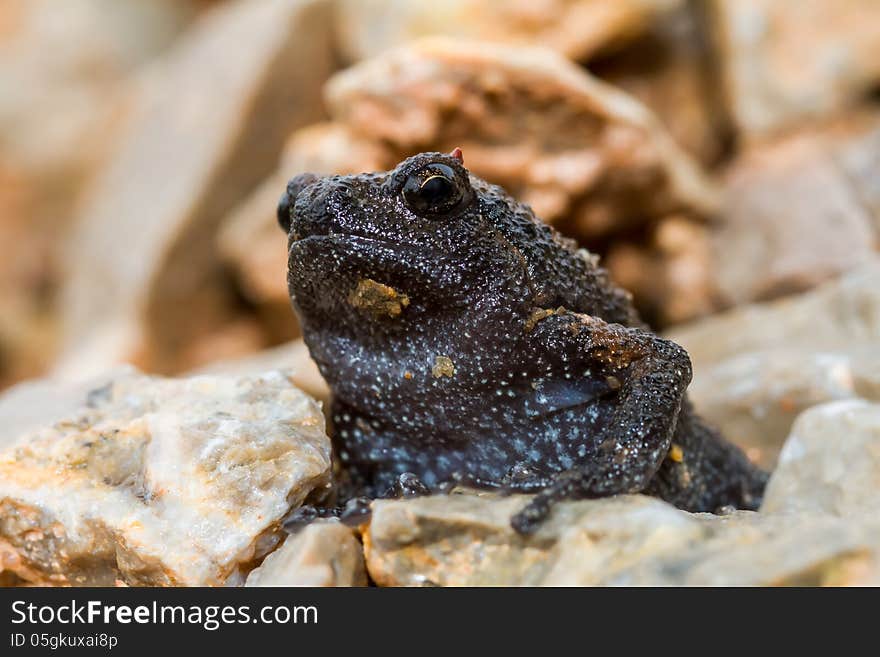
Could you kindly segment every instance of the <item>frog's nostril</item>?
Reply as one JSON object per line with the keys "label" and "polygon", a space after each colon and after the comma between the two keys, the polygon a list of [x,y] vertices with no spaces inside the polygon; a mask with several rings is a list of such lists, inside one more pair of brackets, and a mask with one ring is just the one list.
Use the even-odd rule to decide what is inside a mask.
{"label": "frog's nostril", "polygon": [[277,217],[280,227],[287,233],[289,233],[291,224],[291,213],[295,203],[297,196],[304,188],[317,181],[319,177],[311,173],[303,173],[294,177],[288,182],[287,187],[280,199],[277,208]]}

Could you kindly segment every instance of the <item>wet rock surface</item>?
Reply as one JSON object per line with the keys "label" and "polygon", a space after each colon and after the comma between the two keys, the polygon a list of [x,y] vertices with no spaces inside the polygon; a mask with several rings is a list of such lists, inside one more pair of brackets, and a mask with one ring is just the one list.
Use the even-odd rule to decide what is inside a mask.
{"label": "wet rock surface", "polygon": [[0,452],[0,540],[3,544],[1,570],[29,583],[61,585],[212,585],[242,583],[248,570],[281,541],[280,520],[313,490],[327,485],[330,468],[330,447],[319,406],[292,385],[282,371],[254,377],[199,377],[178,380],[154,378],[134,373],[119,376],[82,398],[79,411],[24,435]]}

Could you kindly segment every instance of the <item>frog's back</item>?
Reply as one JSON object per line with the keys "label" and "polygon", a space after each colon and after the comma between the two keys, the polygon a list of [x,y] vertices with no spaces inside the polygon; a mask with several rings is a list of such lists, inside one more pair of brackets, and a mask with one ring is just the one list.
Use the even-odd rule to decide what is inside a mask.
{"label": "frog's back", "polygon": [[472,176],[471,183],[485,207],[485,217],[519,252],[526,262],[531,284],[535,290],[534,301],[536,308],[553,309],[563,307],[571,311],[595,316],[609,322],[630,326],[644,326],[632,303],[632,296],[612,282],[606,270],[600,266],[598,256],[578,247],[575,241],[562,235],[537,217],[529,206],[514,199],[500,187],[492,185]]}

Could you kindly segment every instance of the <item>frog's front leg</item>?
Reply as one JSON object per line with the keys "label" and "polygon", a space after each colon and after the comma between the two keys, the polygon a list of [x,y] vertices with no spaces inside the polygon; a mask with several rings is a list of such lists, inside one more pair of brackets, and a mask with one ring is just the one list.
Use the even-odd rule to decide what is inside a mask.
{"label": "frog's front leg", "polygon": [[606,380],[607,391],[589,410],[604,416],[597,434],[589,438],[590,446],[583,461],[571,469],[562,472],[521,511],[512,518],[512,526],[520,533],[532,533],[547,515],[555,502],[567,499],[589,498],[641,491],[647,486],[667,455],[675,429],[677,417],[691,376],[691,365],[687,353],[679,346],[643,330],[608,323],[590,316],[565,312],[559,312],[538,322],[531,335],[539,359],[555,368],[555,376],[574,377],[585,373]]}

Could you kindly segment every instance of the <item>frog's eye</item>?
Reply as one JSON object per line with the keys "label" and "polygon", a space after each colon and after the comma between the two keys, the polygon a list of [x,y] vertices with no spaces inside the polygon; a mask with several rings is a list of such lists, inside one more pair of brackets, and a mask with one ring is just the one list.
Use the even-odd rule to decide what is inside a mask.
{"label": "frog's eye", "polygon": [[444,164],[434,163],[425,166],[408,176],[402,190],[403,197],[411,210],[417,214],[425,216],[436,216],[448,214],[460,206],[468,195],[468,191],[459,180],[452,168]]}

